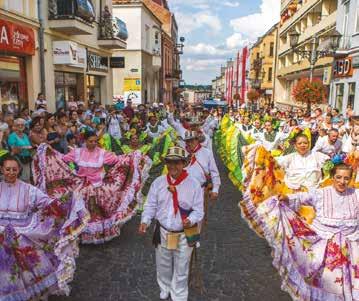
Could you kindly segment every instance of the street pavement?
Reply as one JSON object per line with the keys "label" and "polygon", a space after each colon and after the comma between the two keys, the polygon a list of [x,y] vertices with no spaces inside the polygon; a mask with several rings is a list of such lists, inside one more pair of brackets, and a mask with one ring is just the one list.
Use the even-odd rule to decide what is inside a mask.
{"label": "street pavement", "polygon": [[[199,263],[202,273],[203,293],[196,289],[191,289],[189,301],[261,301],[291,301],[290,296],[280,290],[280,278],[271,263],[270,249],[265,241],[257,237],[242,219],[237,205],[240,198],[240,193],[229,181],[225,167],[217,160],[221,175],[222,187],[219,200],[209,210],[209,219],[206,231],[202,238]],[[159,291],[156,280],[154,249],[151,244],[152,236],[148,234],[145,238],[136,234],[140,219],[137,217],[124,226],[120,237],[103,245],[95,246],[81,246],[75,277],[70,297],[51,297],[49,301],[132,301],[159,300]]]}

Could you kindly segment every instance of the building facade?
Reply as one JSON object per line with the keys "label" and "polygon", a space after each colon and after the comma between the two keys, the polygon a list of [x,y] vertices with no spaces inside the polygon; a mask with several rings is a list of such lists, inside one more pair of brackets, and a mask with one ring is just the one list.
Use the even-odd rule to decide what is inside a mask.
{"label": "building facade", "polygon": [[180,63],[179,61],[180,53],[177,48],[178,42],[178,26],[174,14],[169,9],[167,0],[144,0],[145,4],[162,23],[162,65],[160,75],[160,102],[169,103],[174,101],[179,96],[177,92],[180,85],[180,81],[182,77],[182,72],[180,69]]}
{"label": "building facade", "polygon": [[38,31],[40,27],[37,2],[32,0],[22,1],[0,0],[0,31],[1,35],[0,42],[0,109],[4,112],[15,112],[22,108],[26,108],[32,105],[34,100],[40,90],[40,72],[39,68],[40,62],[39,51],[36,46],[38,43]]}
{"label": "building facade", "polygon": [[[294,102],[292,95],[293,88],[301,78],[310,78],[311,74],[310,63],[308,59],[304,58],[291,48],[290,43],[290,33],[294,30],[300,34],[297,49],[303,51],[309,51],[313,49],[313,42],[318,49],[326,45],[327,37],[335,31],[337,16],[337,6],[340,1],[334,0],[305,0],[301,1],[293,0],[281,0],[281,20],[279,29],[278,46],[278,62],[276,67],[275,100],[277,105],[288,106],[294,106],[299,104]],[[313,74],[313,78],[322,80],[327,89],[329,95],[331,69],[333,61],[333,57],[322,57],[315,64]]]}
{"label": "building facade", "polygon": [[346,108],[350,106],[359,115],[359,0],[348,0],[346,1],[338,1],[337,22],[337,30],[342,36],[340,47],[336,54],[333,67],[333,77],[331,85],[330,104],[334,107],[338,108],[341,112],[345,113]]}
{"label": "building facade", "polygon": [[116,52],[115,57],[124,57],[125,65],[123,69],[113,69],[113,82],[114,94],[123,96],[125,100],[130,99],[135,103],[152,103],[160,101],[160,88],[162,60],[162,23],[145,3],[145,1],[139,0],[113,0],[113,15],[126,22],[129,36],[126,49]]}
{"label": "building facade", "polygon": [[[112,0],[94,1],[62,0],[40,1],[24,0],[18,1],[2,0],[0,4],[1,24],[3,32],[6,32],[7,40],[2,40],[0,48],[0,59],[1,105],[11,106],[2,109],[13,111],[13,107],[34,109],[34,105],[38,93],[42,92],[46,95],[48,111],[52,112],[65,106],[70,97],[82,101],[86,104],[90,98],[99,103],[106,104],[112,104],[112,75],[110,65],[110,58],[114,49],[126,48],[126,33],[125,24],[112,18]],[[39,8],[36,3],[42,3]],[[114,31],[114,24],[118,29]]]}

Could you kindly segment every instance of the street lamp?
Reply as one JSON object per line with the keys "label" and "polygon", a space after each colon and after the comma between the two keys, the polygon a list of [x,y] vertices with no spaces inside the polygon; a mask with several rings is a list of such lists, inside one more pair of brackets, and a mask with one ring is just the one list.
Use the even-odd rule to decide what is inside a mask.
{"label": "street lamp", "polygon": [[319,59],[325,57],[334,56],[339,46],[341,35],[339,32],[335,31],[330,35],[323,35],[322,37],[330,41],[330,46],[323,50],[318,50],[319,42],[319,37],[316,35],[314,35],[311,44],[311,50],[302,50],[298,49],[299,40],[300,34],[293,28],[289,33],[290,46],[293,50],[296,53],[302,58],[308,59],[310,63],[310,81],[313,81],[314,69],[315,65]]}
{"label": "street lamp", "polygon": [[180,37],[180,43],[177,43],[176,46],[178,53],[179,54],[183,54],[183,51],[185,39],[184,37]]}

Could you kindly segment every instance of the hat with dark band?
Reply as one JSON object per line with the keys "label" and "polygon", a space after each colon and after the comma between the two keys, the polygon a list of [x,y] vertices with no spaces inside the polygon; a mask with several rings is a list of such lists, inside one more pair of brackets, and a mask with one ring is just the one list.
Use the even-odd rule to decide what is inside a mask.
{"label": "hat with dark band", "polygon": [[165,158],[165,161],[186,161],[186,153],[184,149],[180,147],[171,147],[168,152]]}

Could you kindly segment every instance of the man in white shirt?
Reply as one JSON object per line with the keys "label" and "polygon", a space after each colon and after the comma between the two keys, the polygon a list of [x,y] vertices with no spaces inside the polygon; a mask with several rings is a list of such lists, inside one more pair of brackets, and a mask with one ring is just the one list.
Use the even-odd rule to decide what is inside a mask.
{"label": "man in white shirt", "polygon": [[340,139],[339,138],[339,131],[336,129],[330,129],[328,132],[328,136],[322,138],[318,140],[313,149],[314,152],[321,152],[331,157],[340,152],[341,152],[342,148],[342,143]]}
{"label": "man in white shirt", "polygon": [[186,155],[184,149],[177,147],[171,147],[165,159],[168,170],[168,175],[161,176],[155,180],[151,186],[144,209],[139,230],[139,234],[145,234],[154,217],[158,222],[156,228],[154,239],[156,245],[156,257],[157,279],[160,289],[160,300],[167,300],[171,295],[171,299],[175,301],[184,301],[188,300],[188,281],[191,257],[193,250],[193,246],[191,246],[188,234],[184,233],[185,229],[194,228],[204,218],[203,199],[203,193],[200,184],[184,169],[186,162]]}
{"label": "man in white shirt", "polygon": [[202,126],[203,131],[212,139],[215,131],[218,127],[218,120],[213,117],[209,112],[208,109],[204,109],[203,111],[203,115],[204,123]]}
{"label": "man in white shirt", "polygon": [[251,137],[257,141],[259,141],[263,140],[263,131],[261,127],[261,123],[260,119],[255,119],[253,123],[253,127],[250,131],[249,133]]}
{"label": "man in white shirt", "polygon": [[189,154],[191,158],[190,162],[186,170],[200,183],[203,188],[209,189],[209,194],[210,198],[214,200],[218,197],[218,194],[221,183],[219,172],[212,152],[208,149],[202,146],[199,140],[199,136],[197,132],[193,131],[187,131],[184,139],[186,143],[186,149]]}

